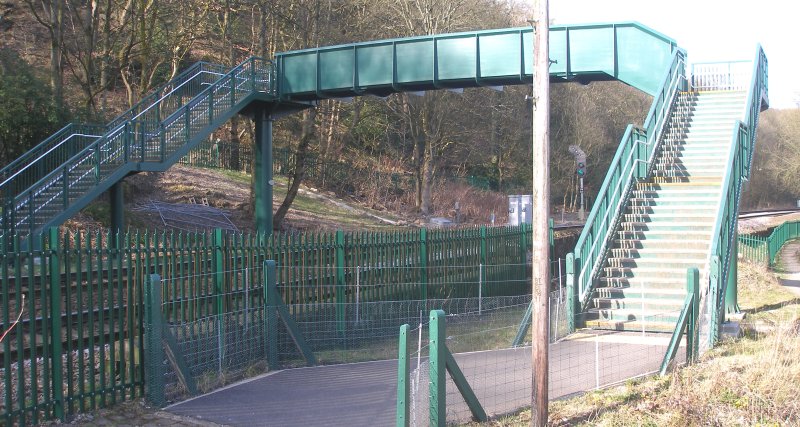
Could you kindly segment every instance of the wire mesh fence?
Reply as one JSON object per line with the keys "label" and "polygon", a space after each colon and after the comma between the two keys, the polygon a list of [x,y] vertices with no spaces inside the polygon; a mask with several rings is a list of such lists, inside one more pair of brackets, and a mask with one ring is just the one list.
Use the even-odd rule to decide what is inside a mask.
{"label": "wire mesh fence", "polygon": [[[630,379],[655,373],[660,369],[670,338],[670,334],[600,330],[582,330],[568,336],[556,330],[567,322],[552,322],[550,327],[551,341],[549,352],[549,399],[558,399],[578,393],[607,387]],[[446,345],[484,412],[492,419],[530,407],[532,387],[532,354],[530,345],[514,347],[507,344],[508,333],[517,327],[511,317],[497,316],[493,322],[483,320],[465,321],[464,316],[447,315]],[[432,380],[431,365],[427,357],[431,347],[428,338],[428,323],[418,323],[410,332],[416,347],[411,355],[409,406],[409,425],[428,425],[435,410],[431,401],[434,391],[430,389],[436,381]],[[452,376],[446,378],[445,415],[447,424],[465,423],[474,419],[475,413]],[[648,315],[644,320],[651,323],[672,321],[680,313],[673,310]],[[551,307],[563,307],[563,301],[555,291],[550,297]],[[675,363],[685,363],[685,356],[680,352]],[[494,342],[486,337],[500,338]]]}
{"label": "wire mesh fence", "polygon": [[[286,270],[294,270],[293,266],[277,265],[274,286],[296,329],[292,330],[285,322],[270,320],[268,313],[273,308],[265,303],[265,273],[263,268],[248,268],[226,272],[241,277],[235,290],[219,293],[213,287],[214,274],[194,275],[193,282],[209,284],[197,289],[187,288],[187,277],[177,276],[161,280],[161,307],[165,330],[175,341],[174,355],[164,354],[162,359],[165,402],[178,400],[194,393],[208,391],[230,382],[277,368],[268,364],[270,346],[274,346],[278,368],[300,367],[309,363],[298,342],[298,336],[310,350],[318,364],[336,364],[397,358],[397,330],[401,324],[424,324],[428,312],[435,309],[445,310],[458,338],[449,343],[455,351],[468,352],[510,347],[523,322],[531,300],[530,293],[513,294],[522,279],[481,281],[483,267],[468,267],[474,270],[473,281],[464,280],[466,266],[450,266],[454,274],[443,273],[438,285],[462,297],[418,299],[402,299],[408,295],[401,291],[392,298],[379,290],[384,286],[402,290],[404,286],[417,289],[421,283],[372,282],[365,286],[355,279],[363,269],[358,265],[343,288],[335,283],[314,285],[312,289],[299,287]],[[568,333],[563,288],[552,294],[554,339]],[[181,378],[180,363],[186,364],[186,378]],[[501,266],[486,266],[486,270],[502,270]],[[394,277],[400,272],[387,272],[387,277]],[[554,287],[563,278],[553,277]],[[349,297],[337,300],[337,293]],[[397,271],[406,267],[392,267]]]}

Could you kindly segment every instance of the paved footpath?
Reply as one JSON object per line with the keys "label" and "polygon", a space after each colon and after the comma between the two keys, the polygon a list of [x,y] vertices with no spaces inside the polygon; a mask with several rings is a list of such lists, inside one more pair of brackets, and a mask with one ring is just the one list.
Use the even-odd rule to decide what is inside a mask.
{"label": "paved footpath", "polygon": [[[291,369],[273,372],[173,405],[162,410],[149,407],[140,399],[88,414],[81,414],[66,423],[71,425],[168,427],[265,426],[394,426],[397,376],[397,360],[381,361]],[[654,372],[659,368],[669,338],[669,334],[650,334],[588,330],[578,332],[550,347],[550,398],[557,398],[623,381],[629,378]],[[521,348],[459,354],[455,358],[489,415],[511,411],[526,405],[530,398],[531,359],[530,346]],[[469,412],[462,399],[452,394],[453,387],[448,387],[448,420],[468,421]],[[423,373],[416,398],[417,419],[427,419],[427,379]],[[421,372],[428,370],[423,358]],[[682,350],[678,360],[684,360]]]}
{"label": "paved footpath", "polygon": [[784,245],[779,254],[780,262],[785,272],[778,274],[779,280],[784,287],[800,296],[800,240],[794,240]]}
{"label": "paved footpath", "polygon": [[[395,413],[397,366],[396,360],[292,369],[274,372],[168,407],[165,411],[178,415],[218,424],[238,426],[390,426],[395,424]],[[669,340],[669,334],[620,333],[588,331],[574,334],[568,339],[551,345],[550,383],[550,398],[558,398],[656,371],[659,367]],[[488,414],[506,413],[526,405],[530,398],[530,347],[460,354],[454,356]],[[469,412],[462,400],[450,393],[448,399],[448,420],[469,420]],[[418,417],[426,417],[427,378],[422,377],[421,384]]]}

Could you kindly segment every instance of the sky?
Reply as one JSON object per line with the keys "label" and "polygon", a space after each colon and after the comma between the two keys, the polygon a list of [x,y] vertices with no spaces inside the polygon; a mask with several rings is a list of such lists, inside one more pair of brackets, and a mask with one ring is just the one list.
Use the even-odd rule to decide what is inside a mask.
{"label": "sky", "polygon": [[549,0],[551,23],[562,25],[567,24],[636,21],[676,40],[678,46],[686,50],[688,63],[742,60],[752,60],[755,56],[757,43],[761,44],[768,59],[769,73],[769,95],[771,108],[798,108],[800,103],[800,2],[795,0],[573,0]]}

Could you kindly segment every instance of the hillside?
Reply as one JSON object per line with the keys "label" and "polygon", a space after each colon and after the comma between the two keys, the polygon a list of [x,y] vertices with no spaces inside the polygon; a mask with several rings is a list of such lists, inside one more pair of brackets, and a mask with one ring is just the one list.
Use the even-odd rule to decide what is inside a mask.
{"label": "hillside", "polygon": [[[127,178],[125,182],[126,226],[136,229],[164,229],[175,228],[167,225],[157,211],[148,208],[155,202],[191,207],[190,199],[201,205],[204,198],[210,206],[222,210],[238,230],[244,232],[252,232],[254,222],[252,210],[248,209],[250,193],[250,176],[243,173],[176,165],[163,173],[143,173]],[[284,230],[369,230],[408,225],[411,221],[398,216],[364,207],[355,201],[345,202],[328,193],[303,185],[284,224]],[[101,230],[110,225],[108,201],[102,197],[65,224],[67,229]],[[276,177],[274,208],[278,206],[285,195],[287,186],[286,178]],[[204,229],[199,222],[196,229]],[[187,225],[185,229],[195,229]]]}

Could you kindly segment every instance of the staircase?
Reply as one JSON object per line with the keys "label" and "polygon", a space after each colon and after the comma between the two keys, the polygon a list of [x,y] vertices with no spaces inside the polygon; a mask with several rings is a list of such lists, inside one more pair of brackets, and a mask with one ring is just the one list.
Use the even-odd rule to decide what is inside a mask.
{"label": "staircase", "polygon": [[624,330],[673,331],[686,295],[686,269],[697,266],[703,277],[707,275],[712,237],[722,193],[722,183],[729,160],[733,125],[737,119],[741,119],[747,99],[747,93],[743,91],[724,92],[682,92],[670,116],[661,149],[654,160],[654,166],[647,179],[636,182],[619,223],[608,258],[603,266],[586,311],[581,314],[586,326],[601,329]]}
{"label": "staircase", "polygon": [[141,171],[164,171],[223,123],[254,101],[270,101],[275,99],[274,71],[271,63],[259,58],[250,58],[231,70],[212,64],[198,63],[154,91],[133,107],[105,126],[69,125],[17,160],[0,171],[0,194],[2,198],[2,224],[0,237],[15,235],[21,238],[37,235],[47,228],[61,223],[129,174]]}

